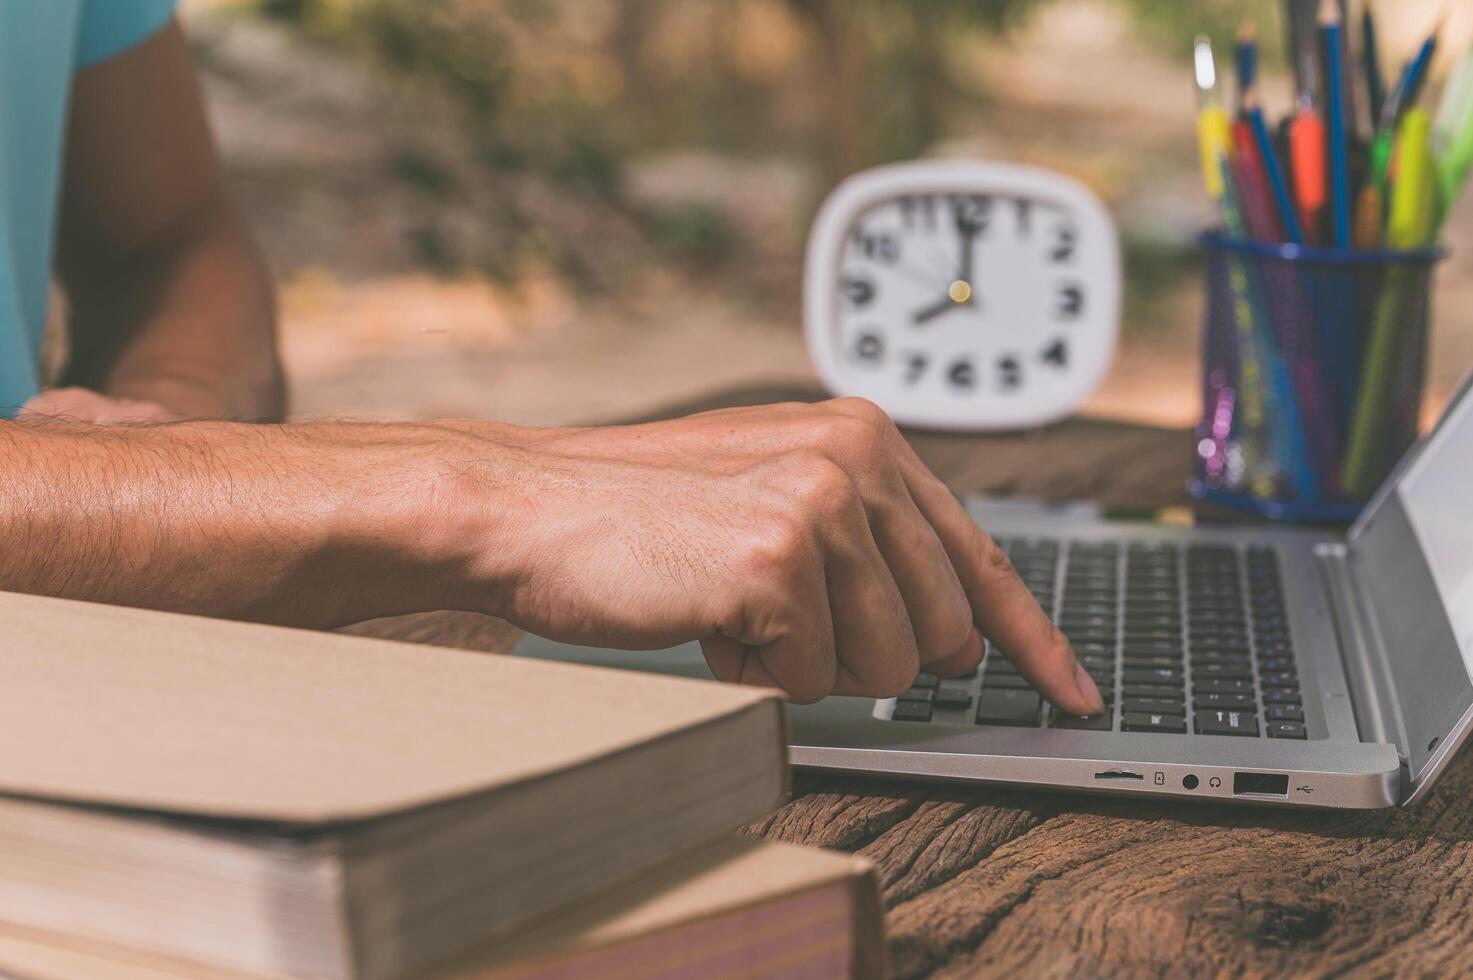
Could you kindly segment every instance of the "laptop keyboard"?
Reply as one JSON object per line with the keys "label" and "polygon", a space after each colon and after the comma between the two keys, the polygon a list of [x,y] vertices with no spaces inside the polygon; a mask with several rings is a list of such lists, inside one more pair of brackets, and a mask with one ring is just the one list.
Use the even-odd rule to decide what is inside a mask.
{"label": "laptop keyboard", "polygon": [[1008,660],[989,645],[983,665],[967,679],[947,680],[924,674],[896,700],[892,720],[1087,730],[1305,739],[1302,701],[1276,554],[1271,547],[1195,544],[1079,541],[1027,538],[1000,541],[1027,586],[1063,631],[1107,702],[1107,713],[1095,718],[1074,718],[1045,703]]}

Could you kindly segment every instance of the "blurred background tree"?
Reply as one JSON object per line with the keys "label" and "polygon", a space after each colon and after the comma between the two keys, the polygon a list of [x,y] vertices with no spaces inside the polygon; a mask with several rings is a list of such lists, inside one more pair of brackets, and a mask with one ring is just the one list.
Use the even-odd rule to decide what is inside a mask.
{"label": "blurred background tree", "polygon": [[[873,164],[921,155],[958,131],[958,121],[986,107],[991,95],[968,64],[982,39],[1000,38],[1048,3],[1038,0],[257,0],[261,11],[327,44],[367,57],[405,84],[433,89],[454,103],[479,163],[490,178],[532,174],[590,208],[617,211],[633,225],[643,243],[668,258],[708,265],[722,260],[734,247],[732,232],[719,212],[691,206],[663,210],[634,208],[623,194],[624,165],[634,156],[685,148],[737,155],[783,155],[811,176],[799,222],[828,188],[849,173]],[[431,229],[419,229],[416,249],[427,264],[450,271],[469,265],[505,277],[519,253],[529,248],[585,286],[602,283],[601,261],[543,217],[519,207],[516,196],[502,194],[483,217],[502,231],[475,255],[459,254]],[[1276,6],[1271,0],[1127,0],[1148,38],[1182,52],[1190,35],[1203,29],[1225,39],[1246,10],[1271,24]],[[441,202],[467,197],[464,182],[421,146],[401,147],[392,164],[395,174]],[[1270,54],[1278,31],[1264,30]]]}
{"label": "blurred background tree", "polygon": [[[234,183],[284,286],[284,347],[304,412],[454,413],[554,423],[652,403],[674,393],[755,376],[807,374],[799,327],[803,249],[812,211],[839,179],[867,166],[926,155],[1011,160],[1062,170],[1105,199],[1123,234],[1126,280],[1124,349],[1096,409],[1183,425],[1196,412],[1195,367],[1201,293],[1195,235],[1210,218],[1196,159],[1189,43],[1198,32],[1212,35],[1225,68],[1240,18],[1254,19],[1263,48],[1265,95],[1277,115],[1293,103],[1281,50],[1280,0],[181,0]],[[1443,279],[1443,337],[1466,337],[1433,352],[1445,388],[1473,355],[1473,281],[1453,261]],[[1442,0],[1376,0],[1387,73],[1412,50],[1447,5]],[[1454,6],[1445,47],[1450,56],[1473,36],[1473,5]]]}

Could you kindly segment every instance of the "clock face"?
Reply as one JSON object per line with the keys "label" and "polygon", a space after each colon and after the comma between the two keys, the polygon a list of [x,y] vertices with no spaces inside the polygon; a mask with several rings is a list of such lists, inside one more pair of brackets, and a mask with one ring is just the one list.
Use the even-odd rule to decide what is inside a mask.
{"label": "clock face", "polygon": [[1119,277],[1115,232],[1097,202],[1071,181],[1039,171],[993,165],[913,164],[871,173],[845,185],[825,209],[811,246],[808,285],[808,341],[825,380],[835,391],[872,398],[901,422],[959,428],[1001,428],[1035,424],[1067,414],[1095,388],[1112,358],[1118,329]]}

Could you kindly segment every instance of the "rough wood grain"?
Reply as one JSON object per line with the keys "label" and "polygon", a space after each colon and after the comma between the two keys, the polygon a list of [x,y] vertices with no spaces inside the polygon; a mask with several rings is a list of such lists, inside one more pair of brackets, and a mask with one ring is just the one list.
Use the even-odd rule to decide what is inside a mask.
{"label": "rough wood grain", "polygon": [[[1460,976],[1473,971],[1473,757],[1463,754],[1424,805],[1410,812],[1328,812],[1199,805],[800,774],[791,803],[746,829],[750,834],[862,853],[876,862],[884,889],[893,965],[899,978],[1135,976]],[[1052,499],[1089,498],[1119,507],[1154,508],[1182,502],[1191,446],[1189,433],[1076,420],[1027,434],[975,436],[907,433],[926,462],[958,491],[986,491]],[[509,648],[514,631],[471,614],[437,614],[371,624],[375,635],[491,650]],[[706,409],[824,397],[817,389],[774,387],[725,392],[651,415],[663,419]]]}

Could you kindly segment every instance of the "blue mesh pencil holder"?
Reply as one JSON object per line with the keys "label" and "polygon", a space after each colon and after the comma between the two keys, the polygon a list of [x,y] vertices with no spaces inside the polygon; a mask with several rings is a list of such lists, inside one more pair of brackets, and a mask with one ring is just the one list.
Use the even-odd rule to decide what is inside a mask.
{"label": "blue mesh pencil holder", "polygon": [[1199,499],[1267,519],[1312,523],[1350,523],[1417,436],[1426,369],[1433,270],[1446,253],[1440,247],[1401,252],[1337,250],[1240,242],[1215,232],[1202,235],[1207,279],[1202,418],[1197,427],[1192,494]]}

